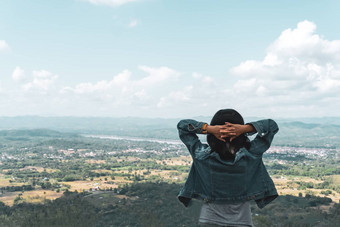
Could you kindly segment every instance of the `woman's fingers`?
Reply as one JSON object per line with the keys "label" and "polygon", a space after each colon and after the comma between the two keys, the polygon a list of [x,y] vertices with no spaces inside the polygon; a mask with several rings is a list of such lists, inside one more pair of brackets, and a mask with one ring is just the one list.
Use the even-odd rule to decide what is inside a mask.
{"label": "woman's fingers", "polygon": [[227,138],[236,137],[236,135],[234,134],[223,134],[222,133],[221,138]]}
{"label": "woman's fingers", "polygon": [[225,126],[230,127],[232,127],[234,124],[227,122],[225,122]]}
{"label": "woman's fingers", "polygon": [[238,135],[235,133],[221,133],[221,137],[225,138],[228,137],[234,137]]}
{"label": "woman's fingers", "polygon": [[230,142],[235,139],[238,135],[238,133],[237,129],[234,124],[233,124],[226,122],[224,126],[220,128],[220,133],[223,137],[224,138],[230,137],[229,138]]}
{"label": "woman's fingers", "polygon": [[237,135],[236,131],[233,129],[222,129],[220,130],[220,134],[221,134],[227,137],[233,136]]}
{"label": "woman's fingers", "polygon": [[225,125],[221,125],[219,128],[219,135],[218,139],[219,139],[225,142],[224,138],[229,138],[230,142],[232,141],[240,135],[240,128],[238,126],[240,125],[229,123],[230,122],[225,122]]}
{"label": "woman's fingers", "polygon": [[220,132],[232,132],[236,130],[236,129],[232,127],[227,127],[229,128],[222,128],[221,127]]}
{"label": "woman's fingers", "polygon": [[224,138],[221,137],[219,138],[218,139],[224,142],[226,142]]}

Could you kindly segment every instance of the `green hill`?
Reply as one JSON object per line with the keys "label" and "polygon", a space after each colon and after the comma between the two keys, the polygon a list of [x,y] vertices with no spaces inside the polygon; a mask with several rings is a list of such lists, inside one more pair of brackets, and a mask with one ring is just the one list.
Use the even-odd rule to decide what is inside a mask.
{"label": "green hill", "polygon": [[[91,195],[87,194],[74,192],[65,192],[64,196],[54,201],[47,201],[43,204],[30,204],[22,203],[19,198],[13,207],[9,207],[0,202],[0,222],[2,227],[13,226],[38,227],[56,226],[71,227],[88,227],[131,226],[137,227],[141,226],[150,227],[154,226],[163,227],[197,226],[197,222],[200,210],[200,202],[196,201],[188,208],[179,203],[176,196],[181,186],[176,184],[156,183],[143,183],[121,188],[119,194],[109,191]],[[330,199],[306,195],[305,197],[281,196],[263,209],[259,209],[252,204],[253,223],[257,227],[282,226],[310,226],[331,227],[336,226],[336,223],[340,223],[340,205],[336,203],[333,207]],[[325,208],[320,209],[321,205]]]}

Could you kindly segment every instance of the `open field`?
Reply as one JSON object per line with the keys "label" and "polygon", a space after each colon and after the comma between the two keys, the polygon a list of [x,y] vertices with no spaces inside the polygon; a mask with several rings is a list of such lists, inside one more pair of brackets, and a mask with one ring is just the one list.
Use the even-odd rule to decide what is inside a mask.
{"label": "open field", "polygon": [[107,162],[104,160],[86,160],[87,163],[94,164],[103,164]]}
{"label": "open field", "polygon": [[192,160],[191,156],[178,156],[180,157],[175,157],[167,159],[160,161],[162,160],[157,160],[155,161],[159,164],[164,164],[172,166],[180,166],[191,165],[192,161]]}
{"label": "open field", "polygon": [[288,195],[299,196],[299,193],[301,193],[303,197],[304,196],[307,194],[308,194],[321,197],[326,197],[332,199],[332,201],[339,203],[340,201],[340,194],[334,191],[332,191],[332,194],[326,196],[321,193],[322,191],[326,191],[325,190],[319,189],[298,190],[299,189],[282,189],[279,187],[277,187],[277,188],[279,195]]}
{"label": "open field", "polygon": [[[318,180],[308,177],[291,177],[273,176],[273,180],[276,186],[279,193],[279,195],[290,195],[299,196],[300,192],[304,197],[307,194],[315,195],[316,196],[324,197],[326,196],[320,192],[325,191],[325,189],[321,189],[309,188],[305,190],[299,190],[298,187],[299,185],[295,182],[303,182],[307,183],[311,182],[312,183],[319,184],[323,182],[322,180]],[[325,197],[327,197],[332,199],[332,201],[339,203],[340,201],[340,194],[333,190],[330,190],[333,192]],[[332,175],[334,176],[329,176],[330,178],[338,180],[339,176],[340,175]]]}
{"label": "open field", "polygon": [[27,166],[23,168],[18,169],[21,171],[29,170],[33,171],[37,171],[37,172],[41,173],[45,171],[48,173],[50,173],[58,171],[57,169],[43,168],[44,167],[34,166]]}
{"label": "open field", "polygon": [[[61,184],[69,185],[70,187],[69,191],[74,191],[76,190],[80,192],[81,191],[91,191],[96,189],[99,190],[99,188],[104,190],[106,189],[113,188],[117,188],[118,186],[118,184],[126,183],[130,183],[133,181],[125,181],[117,176],[118,180],[114,182],[118,182],[117,183],[111,184],[105,183],[108,182],[104,180],[104,177],[100,177],[102,178],[94,178],[93,181],[89,180],[84,181],[80,181],[62,182],[58,182]],[[110,181],[112,180],[107,180]]]}
{"label": "open field", "polygon": [[32,203],[41,203],[46,199],[53,200],[62,196],[64,192],[58,192],[47,190],[33,190],[35,191],[15,192],[8,192],[0,197],[0,201],[1,201],[8,205],[12,206],[14,203],[15,198],[17,198],[20,194],[20,196],[25,202]]}
{"label": "open field", "polygon": [[[118,175],[125,174],[139,175],[145,177],[140,182],[146,182],[154,177],[163,181],[172,182],[183,182],[188,174],[186,173],[181,173],[175,170],[148,170],[146,169],[130,171],[126,169],[113,171],[103,169],[99,169],[94,172],[105,173],[116,175],[113,181],[110,177],[96,177],[91,180],[90,179],[79,181],[72,181],[68,182],[64,181],[58,182],[62,188],[68,186],[70,191],[94,191],[100,189],[105,190],[117,188],[125,184],[129,184],[134,182],[132,178],[124,176],[120,176]],[[280,195],[285,195],[304,196],[307,194],[324,197],[326,196],[321,193],[325,189],[319,189],[309,188],[305,190],[299,190],[297,182],[309,182],[318,184],[323,182],[322,180],[318,180],[308,177],[293,177],[273,176],[273,180],[277,188]],[[0,200],[1,201],[9,205],[13,205],[14,200],[20,193],[23,199],[28,202],[41,202],[45,199],[54,199],[60,197],[63,192],[57,192],[49,190],[43,190],[39,187],[36,187],[37,190],[21,192],[5,192],[1,195]],[[13,186],[18,186],[23,185],[23,183],[13,182],[15,181],[10,182],[10,178],[4,174],[0,174],[0,187]],[[340,202],[340,194],[331,190],[332,193],[325,197],[331,198],[334,202]],[[179,164],[182,161],[175,157],[174,160],[169,160],[166,162]],[[336,182],[338,182],[340,178],[338,174],[330,177]],[[56,180],[50,179],[52,183]],[[185,163],[187,159],[182,162]]]}
{"label": "open field", "polygon": [[332,179],[334,183],[340,185],[340,175],[335,175],[331,176]]}
{"label": "open field", "polygon": [[5,176],[2,174],[0,174],[0,187],[13,186],[19,186],[23,184],[18,182],[13,182],[10,177],[6,176]]}

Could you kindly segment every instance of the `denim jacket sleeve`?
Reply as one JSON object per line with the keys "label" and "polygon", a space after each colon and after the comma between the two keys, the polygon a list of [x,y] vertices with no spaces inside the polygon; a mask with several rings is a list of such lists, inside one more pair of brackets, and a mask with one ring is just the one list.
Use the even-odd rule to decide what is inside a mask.
{"label": "denim jacket sleeve", "polygon": [[257,135],[255,139],[251,142],[251,146],[249,152],[256,155],[261,155],[267,150],[268,150],[271,144],[275,134],[279,131],[278,125],[277,124],[274,120],[270,119],[265,119],[267,120],[263,120],[247,123],[252,125],[256,130],[257,131]]}
{"label": "denim jacket sleeve", "polygon": [[194,120],[189,119],[185,119],[180,121],[177,125],[177,127],[181,141],[185,144],[189,151],[192,157],[195,158],[195,152],[200,149],[204,147],[196,134],[204,134],[202,128],[203,130],[203,126],[207,123],[201,122]]}

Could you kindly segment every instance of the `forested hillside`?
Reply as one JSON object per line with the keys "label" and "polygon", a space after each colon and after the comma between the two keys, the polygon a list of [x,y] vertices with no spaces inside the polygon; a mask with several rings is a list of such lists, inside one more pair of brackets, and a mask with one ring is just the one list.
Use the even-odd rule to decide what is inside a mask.
{"label": "forested hillside", "polygon": [[[85,227],[133,226],[138,227],[178,227],[183,226],[192,227],[197,226],[197,222],[200,210],[200,202],[194,200],[192,205],[186,208],[177,200],[176,196],[180,188],[180,185],[163,183],[143,183],[121,188],[119,193],[107,192],[93,194],[70,192],[66,191],[62,197],[53,201],[46,200],[43,204],[37,204],[19,203],[11,207],[5,205],[0,202],[0,222],[3,227],[21,226],[30,227],[45,227],[47,226],[70,227],[78,226]],[[254,203],[252,204],[253,222],[256,227],[282,226],[311,226],[334,227],[336,223],[340,223],[340,204],[336,205],[329,210],[316,208],[321,205],[327,207],[331,202],[328,198],[323,198],[307,195],[304,197],[282,196],[263,209],[258,209]]]}

